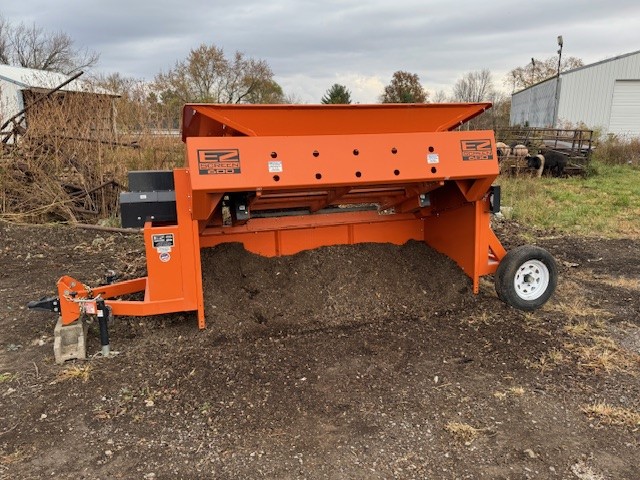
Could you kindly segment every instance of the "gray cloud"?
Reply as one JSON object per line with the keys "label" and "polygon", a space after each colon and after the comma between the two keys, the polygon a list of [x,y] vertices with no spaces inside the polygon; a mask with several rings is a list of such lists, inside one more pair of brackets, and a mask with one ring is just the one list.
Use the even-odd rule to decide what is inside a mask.
{"label": "gray cloud", "polygon": [[196,0],[180,5],[173,1],[77,0],[24,0],[3,5],[2,13],[8,21],[34,23],[48,29],[66,31],[80,45],[101,53],[99,70],[150,79],[161,70],[166,70],[200,43],[213,43],[230,53],[237,50],[268,62],[286,91],[307,102],[317,102],[333,82],[343,83],[352,90],[357,101],[374,102],[394,71],[402,69],[418,73],[428,90],[447,89],[466,72],[486,68],[493,72],[495,83],[501,88],[505,73],[513,67],[528,63],[531,57],[545,58],[555,54],[557,34],[563,34],[565,41],[564,55],[578,56],[588,63],[640,49],[640,31],[637,27],[640,9],[637,1],[616,0],[608,2],[558,1],[518,2],[500,0],[489,2],[462,0],[455,2],[415,0],[378,1],[327,0],[323,2],[283,0],[231,2]]}

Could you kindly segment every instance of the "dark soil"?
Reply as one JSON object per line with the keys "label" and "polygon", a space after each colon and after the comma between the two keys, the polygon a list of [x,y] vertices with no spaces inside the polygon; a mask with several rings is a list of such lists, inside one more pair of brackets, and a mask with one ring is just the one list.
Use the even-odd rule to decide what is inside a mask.
{"label": "dark soil", "polygon": [[[575,238],[525,230],[512,222],[495,226],[506,247],[514,247],[533,234],[557,258],[561,273],[558,292],[543,309],[526,315],[498,301],[490,278],[482,281],[480,295],[471,294],[471,283],[452,262],[415,241],[401,247],[369,244],[319,249],[284,258],[268,259],[249,254],[237,245],[226,245],[202,252],[208,329],[199,332],[193,313],[143,318],[117,318],[111,329],[112,347],[121,353],[105,359],[96,354],[101,347],[93,324],[88,345],[89,361],[54,365],[52,348],[53,314],[25,311],[27,301],[54,294],[56,278],[67,273],[90,285],[99,283],[109,268],[126,278],[144,275],[144,250],[140,238],[57,227],[0,225],[0,478],[294,478],[361,479],[392,478],[523,479],[640,479],[640,424],[617,425],[613,417],[591,417],[582,410],[601,402],[631,413],[640,413],[640,239]],[[586,359],[580,352],[597,345],[604,338],[611,349],[598,360]],[[582,322],[598,334],[580,336],[565,328]],[[473,439],[454,433],[461,424],[475,428]],[[64,376],[75,367],[88,370],[87,379]]]}

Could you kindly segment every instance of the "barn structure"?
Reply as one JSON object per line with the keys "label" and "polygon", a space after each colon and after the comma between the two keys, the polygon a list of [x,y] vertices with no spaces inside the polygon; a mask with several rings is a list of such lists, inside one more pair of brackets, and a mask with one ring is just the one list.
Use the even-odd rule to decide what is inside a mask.
{"label": "barn structure", "polygon": [[581,124],[603,132],[625,136],[640,136],[640,50],[567,71],[513,94],[511,107],[510,124],[523,126],[540,127],[577,126]]}
{"label": "barn structure", "polygon": [[[86,82],[76,79],[68,83],[51,95],[52,91],[69,80],[69,76],[59,73],[6,65],[0,65],[0,123],[3,127],[0,132],[0,142],[5,143],[14,143],[18,137],[26,132],[29,125],[34,125],[46,117],[52,117],[54,111],[59,114],[62,110],[66,114],[64,124],[54,124],[60,136],[85,136],[89,133],[91,137],[112,138],[115,134],[115,95],[101,88],[94,88]],[[47,102],[38,102],[38,99],[48,94]]]}

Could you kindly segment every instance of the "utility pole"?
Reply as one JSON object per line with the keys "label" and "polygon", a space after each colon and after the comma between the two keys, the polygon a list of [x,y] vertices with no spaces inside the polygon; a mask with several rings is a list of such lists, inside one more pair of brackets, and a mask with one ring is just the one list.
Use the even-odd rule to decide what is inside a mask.
{"label": "utility pole", "polygon": [[558,55],[558,63],[556,81],[555,95],[554,108],[552,122],[552,127],[555,128],[557,124],[557,119],[559,98],[560,78],[561,60],[563,45],[563,38],[561,34],[557,38],[557,43],[559,47],[557,51]]}
{"label": "utility pole", "polygon": [[531,78],[529,88],[529,105],[528,105],[526,126],[530,126],[530,118],[531,110],[533,99],[532,94],[533,96],[533,91],[532,87],[534,82],[535,74],[535,60],[532,56],[531,61],[532,67]]}

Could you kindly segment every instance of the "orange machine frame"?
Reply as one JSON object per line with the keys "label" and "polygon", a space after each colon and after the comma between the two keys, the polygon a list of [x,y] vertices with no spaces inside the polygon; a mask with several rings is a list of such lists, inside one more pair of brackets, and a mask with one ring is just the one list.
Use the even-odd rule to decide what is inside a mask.
{"label": "orange machine frame", "polygon": [[[144,231],[148,276],[92,289],[69,277],[62,277],[58,283],[62,324],[69,325],[83,313],[82,299],[103,298],[114,315],[142,316],[196,310],[199,328],[205,328],[200,249],[228,242],[241,242],[247,250],[265,256],[288,255],[322,246],[374,242],[402,244],[410,240],[421,240],[453,259],[472,280],[474,293],[478,293],[480,277],[494,272],[506,252],[490,227],[490,188],[499,171],[493,131],[455,131],[457,127],[490,107],[487,103],[463,104],[349,105],[315,106],[271,105],[185,105],[182,137],[186,145],[187,167],[174,169],[177,222],[165,223],[145,222]],[[233,194],[244,195],[249,218],[229,220],[224,199]],[[144,300],[121,300],[116,297],[144,291]]]}

